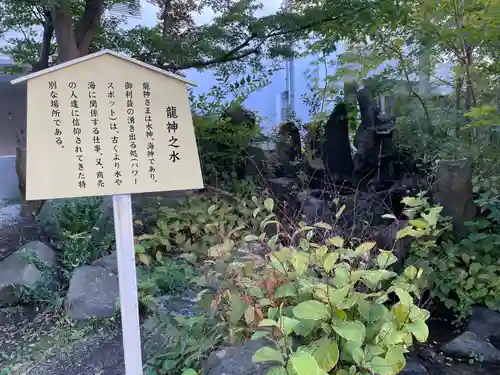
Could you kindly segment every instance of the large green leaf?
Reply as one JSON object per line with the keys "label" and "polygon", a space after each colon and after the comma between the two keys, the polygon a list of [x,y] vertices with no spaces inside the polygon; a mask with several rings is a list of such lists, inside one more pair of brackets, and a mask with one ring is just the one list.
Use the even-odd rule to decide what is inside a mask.
{"label": "large green leaf", "polygon": [[243,317],[248,306],[247,302],[240,298],[239,294],[231,294],[230,299],[230,301],[229,322],[234,325],[235,324]]}
{"label": "large green leaf", "polygon": [[378,267],[384,269],[390,266],[398,261],[398,258],[390,251],[380,250],[380,254],[377,257],[377,263]]}
{"label": "large green leaf", "polygon": [[406,364],[406,360],[401,347],[393,347],[388,350],[386,354],[385,359],[392,365],[394,373],[396,374],[400,372],[405,368]]}
{"label": "large green leaf", "polygon": [[263,347],[261,348],[260,348],[254,353],[252,357],[252,361],[256,363],[267,362],[274,362],[285,363],[282,353],[275,349],[268,347]]}
{"label": "large green leaf", "polygon": [[342,346],[342,350],[346,352],[352,359],[357,365],[361,365],[364,363],[365,359],[365,354],[359,343],[354,341],[346,340]]}
{"label": "large green leaf", "polygon": [[392,375],[396,374],[390,362],[387,360],[383,358],[376,356],[371,359],[370,363],[369,363],[365,366],[374,373],[378,375]]}
{"label": "large green leaf", "polygon": [[297,375],[319,375],[319,371],[320,369],[315,359],[310,353],[303,351],[299,351],[294,353],[290,357],[290,362],[292,366]]}
{"label": "large green leaf", "polygon": [[422,342],[426,342],[428,338],[429,334],[429,330],[427,325],[425,321],[416,321],[406,325],[406,327],[413,335],[417,341]]}
{"label": "large green leaf", "polygon": [[295,327],[299,322],[297,319],[290,318],[285,316],[283,316],[279,318],[278,322],[279,326],[284,334],[288,336],[289,335],[291,334]]}
{"label": "large green leaf", "polygon": [[288,283],[282,285],[276,289],[275,294],[275,298],[295,297],[297,294],[297,289],[294,284],[290,283]]}
{"label": "large green leaf", "polygon": [[395,292],[399,299],[401,303],[409,307],[410,307],[414,305],[413,301],[413,297],[405,290],[401,288],[396,288]]}
{"label": "large green leaf", "polygon": [[347,340],[352,341],[361,345],[364,342],[366,333],[366,328],[361,322],[357,321],[338,321],[334,323],[333,328],[338,335]]}
{"label": "large green leaf", "polygon": [[284,367],[280,366],[281,367],[274,367],[268,370],[267,374],[265,375],[289,375]]}
{"label": "large green leaf", "polygon": [[320,320],[329,319],[330,315],[329,307],[321,302],[313,300],[309,300],[301,303],[292,309],[295,316],[299,319],[308,320]]}
{"label": "large green leaf", "polygon": [[333,268],[333,267],[339,258],[340,255],[339,252],[330,252],[324,257],[323,262],[323,266],[326,272],[330,272]]}
{"label": "large green leaf", "polygon": [[339,351],[337,342],[328,338],[323,338],[312,342],[309,345],[310,351],[317,363],[320,369],[328,373],[335,367],[339,359]]}
{"label": "large green leaf", "polygon": [[367,243],[363,243],[356,247],[355,251],[354,252],[356,256],[359,256],[371,250],[375,247],[376,243],[374,242],[365,242]]}

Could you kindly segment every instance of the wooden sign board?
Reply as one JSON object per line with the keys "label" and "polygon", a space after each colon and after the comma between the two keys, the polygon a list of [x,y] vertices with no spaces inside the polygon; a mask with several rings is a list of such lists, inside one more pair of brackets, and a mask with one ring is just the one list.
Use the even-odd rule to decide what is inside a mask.
{"label": "wooden sign board", "polygon": [[187,80],[146,64],[120,55],[112,51],[102,51],[17,79],[13,83],[26,80],[28,93],[27,124],[27,176],[26,199],[31,200],[140,193],[204,188],[187,90]]}
{"label": "wooden sign board", "polygon": [[142,375],[142,361],[131,199],[130,193],[136,193],[203,188],[201,171],[185,80],[162,70],[120,55],[112,51],[101,51],[12,81],[13,84],[27,80],[27,181],[26,196],[27,200],[113,195],[113,201],[125,367],[126,375]]}

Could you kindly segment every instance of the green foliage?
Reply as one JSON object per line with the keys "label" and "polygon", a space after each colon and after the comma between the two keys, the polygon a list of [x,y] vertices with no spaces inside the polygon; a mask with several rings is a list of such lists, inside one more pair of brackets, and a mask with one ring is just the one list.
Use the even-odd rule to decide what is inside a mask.
{"label": "green foliage", "polygon": [[[222,267],[214,270],[216,276],[224,281],[217,293],[207,291],[204,296],[212,294],[212,307],[227,325],[229,339],[236,341],[249,337],[256,339],[265,337],[271,340],[273,346],[262,348],[255,353],[253,360],[257,362],[274,362],[276,366],[271,373],[282,374],[328,373],[334,370],[338,373],[369,374],[397,374],[405,365],[404,354],[415,339],[424,343],[428,335],[427,320],[429,312],[415,306],[414,299],[420,294],[416,283],[423,272],[411,265],[400,276],[389,268],[398,260],[391,252],[383,250],[375,251],[373,243],[362,243],[351,247],[340,237],[332,235],[332,227],[323,222],[310,226],[303,225],[283,231],[273,214],[261,221],[261,228],[278,228],[278,233],[270,237],[251,235],[244,237],[249,246],[259,241],[269,252],[264,258],[255,253],[241,259],[235,259]],[[210,254],[209,263],[220,263],[220,254]],[[277,244],[282,240],[293,245],[284,247]],[[272,203],[267,201],[268,208],[272,208]]]}
{"label": "green foliage", "polygon": [[63,277],[67,282],[74,269],[82,265],[90,264],[91,262],[104,255],[111,249],[114,243],[114,233],[110,232],[103,236],[100,243],[95,243],[93,234],[94,228],[102,212],[102,198],[92,197],[86,198],[63,199],[46,203],[48,207],[49,214],[40,217],[40,225],[50,228],[54,228],[56,237],[53,244],[59,251],[59,262]]}
{"label": "green foliage", "polygon": [[144,234],[138,237],[135,249],[142,263],[149,265],[156,261],[161,262],[165,253],[184,253],[184,258],[191,262],[195,262],[197,258],[203,258],[210,255],[219,254],[230,254],[236,243],[244,235],[248,233],[254,233],[259,230],[259,225],[262,219],[266,214],[266,210],[260,208],[261,202],[254,196],[251,201],[240,200],[235,197],[200,196],[196,194],[189,197],[176,208],[168,207],[160,207],[157,212],[157,221],[152,233]]}
{"label": "green foliage", "polygon": [[199,373],[189,367],[198,368],[200,361],[224,339],[224,325],[218,320],[204,316],[186,317],[179,315],[173,316],[165,314],[151,316],[145,323],[145,330],[147,337],[145,349],[147,368],[146,374],[157,375],[194,375]]}
{"label": "green foliage", "polygon": [[71,234],[75,234],[90,231],[95,224],[101,212],[102,198],[94,197],[90,197],[88,198],[82,198],[64,199],[50,202],[51,208],[50,206],[51,213],[50,217],[44,218],[42,220],[50,221],[50,223],[41,222],[42,225],[51,224],[63,231]]}
{"label": "green foliage", "polygon": [[161,264],[151,268],[141,270],[138,284],[139,302],[146,310],[154,311],[157,305],[156,298],[165,295],[178,295],[187,290],[191,285],[190,281],[193,277],[195,273],[194,268],[184,262],[178,262],[167,258],[161,262]]}
{"label": "green foliage", "polygon": [[246,152],[252,141],[257,135],[259,131],[258,127],[251,129],[245,126],[237,125],[218,119],[208,117],[194,116],[193,120],[194,122],[200,160],[205,178],[218,186],[224,186],[236,178],[238,172],[244,166],[248,156]]}
{"label": "green foliage", "polygon": [[[481,207],[484,213],[489,212],[488,217],[479,219],[468,224],[470,229],[469,235],[462,239],[456,238],[449,233],[450,221],[440,217],[441,207],[435,206],[431,207],[425,199],[415,199],[410,202],[409,214],[418,215],[418,219],[410,220],[411,227],[400,230],[401,235],[407,235],[418,239],[413,245],[412,255],[408,260],[408,264],[414,264],[426,270],[427,284],[432,296],[443,302],[448,308],[453,309],[457,317],[457,323],[461,323],[471,312],[471,308],[475,305],[484,305],[494,310],[500,311],[500,286],[498,282],[500,274],[499,251],[500,238],[498,231],[500,222],[498,221],[499,209],[498,200],[482,199],[477,202]],[[440,237],[440,242],[435,241]]]}
{"label": "green foliage", "polygon": [[235,79],[227,71],[216,74],[217,83],[206,93],[195,96],[191,91],[190,96],[191,106],[195,114],[193,119],[202,169],[206,180],[217,186],[226,185],[235,179],[245,165],[248,157],[247,150],[260,133],[259,121],[255,118],[255,126],[249,126],[245,124],[236,124],[220,118],[226,111],[233,112],[241,112],[245,111],[242,105],[251,93],[255,93],[268,85],[273,69],[265,71],[260,71]]}

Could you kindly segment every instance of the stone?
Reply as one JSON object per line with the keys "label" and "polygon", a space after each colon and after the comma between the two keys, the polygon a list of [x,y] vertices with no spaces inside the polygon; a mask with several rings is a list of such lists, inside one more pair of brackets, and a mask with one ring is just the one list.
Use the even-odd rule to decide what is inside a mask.
{"label": "stone", "polygon": [[196,315],[196,303],[197,301],[196,296],[178,296],[164,295],[156,299],[157,313],[166,313],[191,317]]}
{"label": "stone", "polygon": [[280,176],[293,176],[296,174],[297,166],[302,154],[302,148],[299,128],[292,122],[287,122],[279,126],[278,135],[276,143],[276,152],[281,171]]}
{"label": "stone", "polygon": [[401,267],[408,256],[414,238],[408,236],[398,240],[396,240],[398,231],[409,226],[408,220],[395,220],[387,226],[376,232],[375,237],[376,246],[380,249],[387,250],[393,250],[394,254],[399,260],[394,267]]}
{"label": "stone", "polygon": [[473,359],[479,362],[493,364],[500,364],[500,351],[489,342],[480,337],[474,333],[469,331],[465,331],[456,338],[442,346],[442,350],[445,355],[453,357]]}
{"label": "stone", "polygon": [[254,363],[251,358],[257,349],[266,346],[274,347],[272,343],[262,340],[251,340],[242,345],[230,347],[223,347],[210,354],[203,364],[203,375],[266,375],[271,368],[277,365],[270,362],[258,363]]}
{"label": "stone", "polygon": [[246,151],[244,171],[244,177],[250,178],[254,181],[259,181],[266,177],[270,174],[269,166],[270,156],[262,148],[254,146],[250,146]]}
{"label": "stone", "polygon": [[232,124],[236,126],[242,126],[246,127],[250,130],[255,128],[256,124],[256,117],[255,113],[240,106],[234,106],[225,110],[221,116],[221,119],[225,120]]}
{"label": "stone", "polygon": [[6,305],[14,303],[18,301],[18,297],[23,288],[30,288],[42,287],[53,288],[57,283],[56,267],[57,265],[57,257],[55,251],[45,244],[39,241],[31,241],[0,262],[0,305]]}
{"label": "stone", "polygon": [[270,189],[273,195],[274,199],[281,201],[287,198],[292,193],[294,188],[296,184],[294,179],[283,177],[275,178],[268,181]]}
{"label": "stone", "polygon": [[456,231],[462,235],[467,235],[467,228],[464,223],[475,219],[477,209],[474,203],[472,180],[472,167],[470,162],[466,160],[459,160],[457,161],[440,161],[437,170],[432,188],[432,192],[433,200],[443,207],[442,214],[453,218]]}
{"label": "stone", "polygon": [[322,156],[326,175],[325,178],[334,182],[343,182],[350,179],[354,170],[354,166],[351,153],[351,149],[349,137],[349,128],[347,106],[343,103],[338,103],[331,114],[325,125],[325,139],[322,148]]}
{"label": "stone", "polygon": [[305,191],[298,194],[299,198],[301,202],[301,211],[304,216],[307,223],[323,222],[331,224],[334,213],[330,207],[327,200],[325,195],[319,195],[318,197],[316,191]]}
{"label": "stone", "polygon": [[[394,147],[393,139],[393,132],[397,123],[395,117],[382,114],[373,99],[372,94],[369,88],[365,88],[357,92],[357,97],[360,109],[361,117],[361,123],[357,130],[354,139],[354,145],[356,149],[354,160],[354,167],[357,178],[363,181],[369,181],[368,176],[372,177],[376,182],[386,188],[391,185],[392,181],[403,176],[395,176],[401,172],[394,164],[399,164],[399,150]],[[397,169],[399,173],[394,173]]]}
{"label": "stone", "polygon": [[118,276],[106,268],[99,266],[82,266],[75,270],[70,280],[66,301],[66,310],[69,317],[75,320],[84,320],[95,317],[110,317],[114,315],[117,310],[117,299],[119,296],[119,289]]}
{"label": "stone", "polygon": [[[293,178],[283,177],[275,178],[268,180],[268,184],[270,191],[275,203],[275,211],[285,219],[295,219],[300,212],[300,206],[297,197],[297,183]],[[269,225],[265,227],[266,233],[270,234],[269,230],[275,226]]]}
{"label": "stone", "polygon": [[399,371],[399,375],[428,375],[428,372],[424,365],[417,359],[413,358],[407,358],[407,362],[405,367],[400,373]]}
{"label": "stone", "polygon": [[467,331],[470,331],[482,338],[489,339],[500,339],[500,313],[481,306],[477,306],[473,308],[472,313],[469,319],[467,327]]}
{"label": "stone", "polygon": [[107,255],[104,256],[96,260],[92,263],[92,266],[99,266],[107,269],[111,272],[117,274],[118,274],[117,255],[115,250],[111,254]]}

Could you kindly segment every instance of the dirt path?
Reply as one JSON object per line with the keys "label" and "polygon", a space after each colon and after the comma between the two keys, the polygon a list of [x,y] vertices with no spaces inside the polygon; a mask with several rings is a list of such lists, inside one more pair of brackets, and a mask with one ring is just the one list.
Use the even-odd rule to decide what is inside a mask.
{"label": "dirt path", "polygon": [[32,307],[0,308],[0,341],[2,348],[0,359],[0,374],[17,375],[65,375],[69,374],[82,375],[124,375],[123,354],[120,329],[115,320],[97,321],[81,324],[73,324],[60,315],[56,316],[50,311],[40,311]]}

